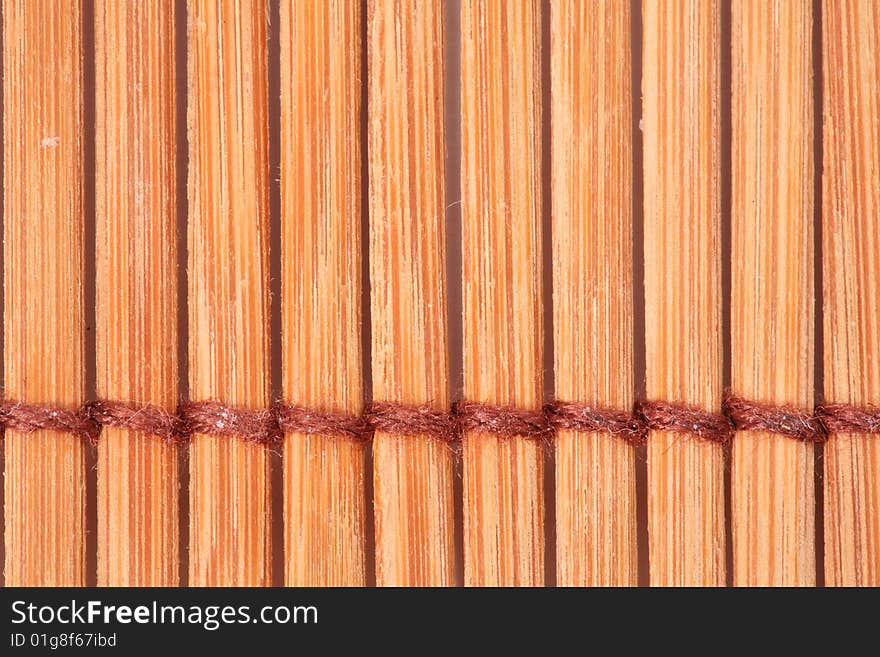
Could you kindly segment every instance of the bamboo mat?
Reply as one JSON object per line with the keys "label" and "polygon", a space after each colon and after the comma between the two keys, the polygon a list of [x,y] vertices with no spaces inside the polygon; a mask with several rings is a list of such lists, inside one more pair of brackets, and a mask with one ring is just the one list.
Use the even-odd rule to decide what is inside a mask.
{"label": "bamboo mat", "polygon": [[5,585],[201,586],[878,586],[880,578],[880,2],[862,0],[8,0],[2,6],[2,49],[3,579]]}

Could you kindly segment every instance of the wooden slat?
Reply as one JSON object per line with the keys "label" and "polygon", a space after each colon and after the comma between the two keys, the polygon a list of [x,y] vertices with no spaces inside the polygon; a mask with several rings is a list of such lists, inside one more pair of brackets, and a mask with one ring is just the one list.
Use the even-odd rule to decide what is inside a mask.
{"label": "wooden slat", "polygon": [[[880,214],[880,4],[873,0],[826,0],[822,4],[824,105],[823,206],[824,358],[826,401],[880,406]],[[824,501],[825,581],[828,586],[879,586],[880,582],[880,441],[876,435],[841,434],[831,437],[824,449],[825,481]]]}
{"label": "wooden slat", "polygon": [[[154,404],[173,412],[178,402],[176,249],[176,119],[174,17],[173,3],[100,0],[95,3],[96,101],[96,297],[97,395],[101,398]],[[109,427],[102,432],[98,460],[98,584],[102,586],[173,586],[179,582],[179,564],[177,447],[152,437]]]}
{"label": "wooden slat", "polygon": [[[268,261],[267,8],[265,0],[188,0],[189,281],[189,363],[190,395],[193,400],[216,399],[236,407],[265,408],[269,401]],[[271,583],[271,489],[269,452],[265,447],[229,437],[195,435],[190,452],[190,543],[189,580],[190,585],[266,585]]]}
{"label": "wooden slat", "polygon": [[[443,8],[440,0],[368,0],[369,172],[370,250],[373,396],[376,400],[429,405],[448,410],[448,343],[446,325],[444,150],[443,105]],[[424,436],[395,436],[377,432],[373,440],[376,556],[377,585],[450,585],[454,583],[453,504],[453,453],[447,445]]]}
{"label": "wooden slat", "polygon": [[[58,3],[53,0],[11,0],[3,4],[4,196],[4,344],[5,396],[22,401],[76,407],[84,401],[84,301],[83,113],[81,1]],[[22,434],[8,429],[5,434],[5,577],[8,586],[83,586],[86,582],[85,561],[85,447],[79,437],[47,431]]]}
{"label": "wooden slat", "polygon": [[[362,411],[361,336],[361,249],[361,149],[357,131],[361,124],[361,34],[363,15],[361,4],[344,0],[320,2],[285,2],[281,3],[282,287],[284,396],[287,403],[356,415]],[[284,448],[286,583],[291,586],[365,585],[365,451],[363,442],[340,437],[287,435]]]}
{"label": "wooden slat", "polygon": [[[713,412],[720,412],[722,385],[721,307],[720,132],[719,107],[720,57],[720,0],[643,0],[643,22],[644,257],[645,261],[646,387],[648,398],[692,404]],[[648,522],[651,585],[721,585],[725,584],[724,471],[722,446],[681,435],[651,431],[648,446]]]}
{"label": "wooden slat", "polygon": [[[814,287],[813,274],[813,199],[814,193],[812,63],[812,5],[808,0],[757,2],[734,0],[732,7],[732,300],[732,390],[747,399],[811,410],[813,403]],[[735,435],[732,457],[733,584],[739,586],[812,586],[815,582],[813,444],[762,432],[746,431]]]}
{"label": "wooden slat", "polygon": [[[462,203],[464,376],[464,395],[468,400],[538,409],[542,404],[541,257],[541,18],[539,1],[463,0],[461,12]],[[542,585],[544,581],[544,520],[542,443],[524,438],[503,438],[482,434],[464,435],[464,524],[465,580],[466,585]]]}
{"label": "wooden slat", "polygon": [[[624,410],[633,408],[632,179],[630,2],[602,3],[556,0],[551,5],[553,243],[555,388],[557,398]],[[625,442],[603,434],[559,431],[556,441],[556,560],[558,585],[580,586],[622,586],[637,584],[636,498],[633,448]]]}

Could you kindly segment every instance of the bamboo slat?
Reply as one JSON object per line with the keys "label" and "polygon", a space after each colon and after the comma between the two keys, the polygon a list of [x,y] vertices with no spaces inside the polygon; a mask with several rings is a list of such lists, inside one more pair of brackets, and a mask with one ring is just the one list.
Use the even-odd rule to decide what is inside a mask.
{"label": "bamboo slat", "polygon": [[[265,408],[269,401],[268,260],[267,8],[265,0],[238,0],[227,2],[188,0],[189,290],[189,392],[193,400],[215,399],[236,407]],[[191,585],[267,585],[271,583],[271,491],[269,451],[263,446],[224,436],[195,435],[190,452],[190,550],[189,573]]]}
{"label": "bamboo slat", "polygon": [[[720,2],[716,0],[643,0],[643,96],[646,389],[649,399],[688,403],[716,413],[720,411],[722,390],[720,208],[720,131],[719,108],[720,56]],[[648,522],[651,585],[721,585],[725,584],[724,491],[723,447],[682,435],[651,431],[648,441]]]}
{"label": "bamboo slat", "polygon": [[[823,30],[823,107],[824,172],[822,184],[823,212],[824,383],[826,401],[864,405],[880,405],[880,262],[880,4],[872,0],[826,0],[822,2]],[[825,584],[835,586],[880,586],[880,441],[876,435],[840,434],[832,436],[824,448],[824,488]]]}
{"label": "bamboo slat", "polygon": [[[744,398],[810,410],[813,405],[814,298],[813,294],[813,196],[812,5],[806,0],[757,3],[749,0],[734,0],[732,7],[732,249],[731,350],[733,391]],[[733,443],[731,504],[733,548],[733,584],[739,586],[810,586],[815,585],[813,444],[763,432],[738,432]]]}
{"label": "bamboo slat", "polygon": [[[149,403],[173,412],[178,402],[177,355],[176,141],[174,15],[173,3],[99,0],[95,3],[96,169],[96,309],[97,393],[100,398]],[[175,586],[179,580],[177,447],[161,440],[126,430],[107,427],[102,433],[98,456],[98,584],[102,586]]]}
{"label": "bamboo slat", "polygon": [[[83,46],[80,1],[12,0],[3,4],[4,256],[4,352],[5,396],[30,403],[76,407],[84,401],[84,333],[83,78]],[[81,586],[86,584],[85,525],[86,448],[79,437],[42,430],[26,435],[8,429],[5,434],[5,573],[8,586]]]}
{"label": "bamboo slat", "polygon": [[[539,1],[463,0],[461,9],[462,213],[464,396],[473,401],[538,409],[542,404],[541,195],[541,18]],[[543,453],[540,441],[469,433],[463,438],[465,584],[470,585],[542,585],[544,581],[544,547]]]}
{"label": "bamboo slat", "polygon": [[[629,411],[633,403],[632,222],[632,131],[630,4],[555,0],[551,6],[551,55],[554,335],[556,398],[580,402]],[[559,431],[556,440],[556,561],[558,585],[584,586],[622,586],[637,584],[636,497],[633,447],[606,434]]]}
{"label": "bamboo slat", "polygon": [[[446,325],[444,149],[443,106],[443,8],[440,0],[418,3],[413,0],[368,0],[369,162],[370,256],[373,396],[376,400],[429,405],[448,410],[448,342]],[[454,583],[453,500],[453,453],[447,445],[424,436],[396,436],[377,432],[373,440],[376,559],[377,585],[450,585]]]}
{"label": "bamboo slat", "polygon": [[[282,286],[284,396],[287,403],[356,415],[362,411],[361,324],[361,147],[354,131],[361,125],[361,34],[363,15],[361,4],[342,0],[281,3]],[[363,442],[339,437],[287,435],[284,450],[286,583],[291,586],[365,585],[365,454]]]}

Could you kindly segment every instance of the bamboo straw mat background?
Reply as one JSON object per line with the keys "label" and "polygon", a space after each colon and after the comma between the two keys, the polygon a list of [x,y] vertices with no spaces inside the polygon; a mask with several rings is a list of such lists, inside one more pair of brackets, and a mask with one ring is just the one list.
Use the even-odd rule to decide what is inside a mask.
{"label": "bamboo straw mat background", "polygon": [[880,98],[880,1],[859,0],[4,0],[2,8],[3,537],[4,585],[573,586],[873,586],[880,583]]}

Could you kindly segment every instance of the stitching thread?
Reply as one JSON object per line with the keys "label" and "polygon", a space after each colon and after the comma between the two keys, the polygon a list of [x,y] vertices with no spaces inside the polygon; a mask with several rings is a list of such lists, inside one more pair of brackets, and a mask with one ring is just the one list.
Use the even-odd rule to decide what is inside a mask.
{"label": "stitching thread", "polygon": [[557,400],[546,405],[545,410],[550,423],[555,430],[568,430],[573,431],[607,433],[620,438],[635,445],[644,441],[646,434],[644,422],[638,414],[619,410],[562,401]]}
{"label": "stitching thread", "polygon": [[291,406],[276,404],[275,409],[277,423],[282,433],[298,433],[308,435],[337,435],[355,439],[365,439],[368,434],[368,426],[363,417],[359,416],[330,413],[299,406]]}
{"label": "stitching thread", "polygon": [[880,434],[880,406],[857,407],[845,404],[831,404],[827,403],[817,406],[816,415],[828,434],[846,433]]}
{"label": "stitching thread", "polygon": [[767,432],[785,436],[805,442],[822,443],[827,437],[827,433],[820,417],[809,410],[783,405],[773,405],[747,400],[728,392],[725,397],[724,408],[737,430]]}
{"label": "stitching thread", "polygon": [[212,400],[185,403],[181,407],[179,413],[186,429],[188,435],[198,434],[231,437],[236,437],[248,442],[263,443],[276,442],[280,437],[276,415],[272,409],[253,409],[229,406]]}
{"label": "stitching thread", "polygon": [[366,408],[364,414],[365,422],[370,431],[379,431],[396,435],[425,435],[448,442],[454,441],[458,435],[458,425],[453,414],[427,406],[415,406],[391,402],[379,402],[371,402]]}
{"label": "stitching thread", "polygon": [[489,434],[506,438],[521,437],[535,439],[548,439],[554,430],[548,416],[543,410],[533,410],[468,401],[460,401],[453,405],[453,414],[458,418],[461,431]]}
{"label": "stitching thread", "polygon": [[734,431],[734,425],[730,418],[723,414],[712,413],[697,407],[683,404],[660,401],[643,401],[636,404],[636,412],[642,419],[647,430],[686,434],[711,442],[726,443],[732,438]]}
{"label": "stitching thread", "polygon": [[267,409],[253,409],[231,406],[212,400],[182,403],[175,414],[153,405],[103,399],[74,408],[0,400],[0,427],[26,433],[44,430],[69,433],[96,445],[103,426],[129,429],[175,443],[184,443],[194,434],[234,437],[256,443],[276,443],[285,433],[336,436],[368,441],[375,431],[397,435],[422,435],[447,442],[457,441],[463,432],[489,434],[505,438],[520,437],[547,441],[558,430],[605,433],[634,444],[645,442],[649,430],[687,434],[703,440],[722,443],[729,441],[736,431],[761,431],[813,443],[823,443],[830,435],[845,433],[880,435],[880,406],[859,407],[846,404],[819,404],[813,411],[743,399],[727,391],[720,415],[687,405],[658,401],[642,401],[635,404],[632,412],[558,400],[534,410],[466,401],[456,402],[448,412],[431,407],[380,401],[368,404],[360,416],[278,403]]}
{"label": "stitching thread", "polygon": [[99,426],[107,426],[128,429],[161,438],[170,442],[185,442],[187,437],[187,430],[186,423],[181,415],[170,412],[162,408],[151,405],[140,405],[128,402],[101,400],[88,405],[90,419]]}
{"label": "stitching thread", "polygon": [[32,433],[39,430],[48,430],[72,434],[92,444],[96,442],[100,428],[92,419],[88,406],[72,409],[60,407],[38,405],[15,401],[3,400],[0,404],[0,423],[3,427],[24,433]]}

